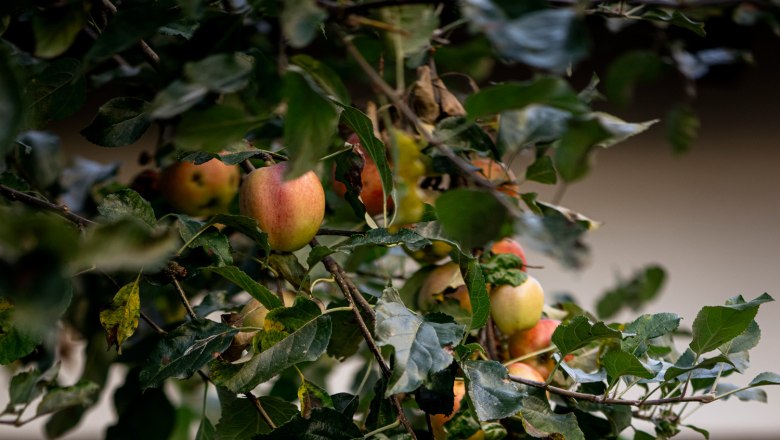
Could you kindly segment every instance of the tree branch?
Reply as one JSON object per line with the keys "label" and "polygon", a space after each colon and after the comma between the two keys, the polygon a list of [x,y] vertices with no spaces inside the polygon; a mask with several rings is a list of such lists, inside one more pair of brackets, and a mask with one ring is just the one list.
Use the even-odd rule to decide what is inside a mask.
{"label": "tree branch", "polygon": [[197,314],[194,311],[188,300],[184,291],[175,276],[171,275],[170,278],[175,287],[177,292],[179,295],[181,301],[190,317],[194,320],[198,318]]}
{"label": "tree branch", "polygon": [[167,332],[154,322],[145,312],[141,311],[140,310],[140,315],[143,320],[151,327],[155,330],[155,332],[161,335],[167,334]]}
{"label": "tree branch", "polygon": [[4,185],[0,184],[0,193],[9,200],[21,202],[30,206],[53,212],[74,223],[81,229],[89,225],[96,224],[95,222],[72,212],[67,206],[54,204],[48,201],[14,189]]}
{"label": "tree branch", "polygon": [[264,409],[258,398],[251,392],[244,393],[244,395],[250,400],[262,417],[272,430],[277,428],[277,427],[266,411]]}
{"label": "tree branch", "polygon": [[[159,56],[144,40],[140,40],[139,46],[145,58],[155,69],[159,68],[160,60]],[[117,9],[115,5],[109,0],[101,0],[102,5],[108,10],[111,16],[116,15]]]}
{"label": "tree branch", "polygon": [[591,394],[577,392],[568,390],[543,383],[527,379],[514,375],[509,375],[509,378],[513,381],[526,385],[547,390],[551,393],[580,400],[583,400],[598,404],[637,406],[637,407],[646,406],[660,405],[672,403],[689,402],[709,403],[717,399],[715,396],[708,394],[685,397],[666,398],[650,400],[635,400],[608,398]]}
{"label": "tree branch", "polygon": [[[326,256],[322,260],[324,266],[333,276],[343,295],[349,303],[359,329],[370,351],[376,359],[385,378],[389,378],[392,373],[390,368],[382,356],[379,348],[376,344],[367,325],[366,324],[360,311],[355,304],[358,303],[368,316],[372,323],[375,321],[375,314],[373,310],[357,289],[343,269],[332,257]],[[398,421],[402,424],[413,439],[417,439],[414,431],[405,415],[403,408],[397,396],[389,397],[398,412]],[[315,238],[309,243],[312,248],[320,245]]]}

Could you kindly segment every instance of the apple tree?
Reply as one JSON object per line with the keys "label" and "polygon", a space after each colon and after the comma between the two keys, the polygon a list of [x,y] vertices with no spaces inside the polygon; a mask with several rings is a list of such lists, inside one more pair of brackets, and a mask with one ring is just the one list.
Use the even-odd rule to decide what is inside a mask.
{"label": "apple tree", "polygon": [[[663,285],[665,270],[651,265],[609,292],[592,313],[571,299],[545,295],[540,268],[527,263],[524,248],[535,248],[571,270],[583,270],[589,256],[588,234],[598,223],[524,189],[524,183],[574,185],[590,173],[594,157],[659,123],[664,125],[673,155],[690,149],[699,124],[692,106],[698,79],[714,65],[745,62],[751,55],[739,46],[697,49],[710,24],[778,29],[779,4],[771,1],[546,0],[4,0],[0,8],[0,360],[12,377],[0,423],[17,426],[45,417],[45,435],[55,439],[75,429],[106,388],[109,369],[118,365],[125,381],[113,394],[117,417],[104,433],[106,438],[278,439],[429,438],[668,438],[692,427],[683,421],[692,410],[725,398],[762,399],[761,387],[780,383],[777,373],[741,377],[761,334],[754,316],[771,297],[761,292],[702,307],[689,329],[673,312],[640,315],[626,323],[611,320],[623,307],[638,311]],[[74,127],[95,148],[120,149],[153,135],[157,146],[141,155],[133,181],[117,181],[117,167],[79,159],[65,165],[52,124],[77,114],[97,100],[100,104],[89,125]],[[628,121],[600,110],[604,101],[621,106],[632,100],[635,84],[672,79],[677,103],[653,121]],[[325,380],[355,365],[353,393],[328,394]],[[85,363],[75,384],[58,378],[61,362],[76,358]],[[622,52],[606,60],[595,53],[620,38]],[[514,160],[519,154],[532,159],[520,168]]]}

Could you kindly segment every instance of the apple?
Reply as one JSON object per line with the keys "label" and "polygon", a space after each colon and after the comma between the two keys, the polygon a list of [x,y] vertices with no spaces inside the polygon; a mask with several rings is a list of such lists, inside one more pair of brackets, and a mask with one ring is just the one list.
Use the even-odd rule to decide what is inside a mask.
{"label": "apple", "polygon": [[490,249],[493,254],[513,254],[519,257],[522,262],[522,266],[518,268],[525,272],[527,262],[526,257],[524,251],[522,247],[517,241],[507,238],[506,238],[494,243]]}
{"label": "apple", "polygon": [[527,330],[517,332],[509,336],[509,352],[513,359],[519,357],[548,348],[551,344],[551,338],[556,328],[560,325],[560,321],[548,318],[544,318],[539,320],[535,326]]}
{"label": "apple", "polygon": [[417,305],[420,310],[426,311],[441,303],[445,300],[445,296],[457,300],[462,308],[468,312],[472,311],[469,294],[457,263],[450,262],[437,267],[429,273],[419,290],[417,298]]}
{"label": "apple", "polygon": [[494,287],[490,294],[490,303],[491,315],[496,326],[506,335],[511,335],[517,332],[532,328],[540,320],[544,304],[544,293],[541,285],[535,278],[529,275],[525,281],[518,286],[502,285]]}
{"label": "apple", "polygon": [[285,162],[257,169],[247,175],[241,187],[239,201],[241,214],[256,219],[260,228],[268,234],[268,241],[271,248],[280,251],[291,252],[302,248],[314,238],[324,217],[325,203],[325,195],[321,182],[315,173],[310,171],[299,177],[288,181],[283,180],[286,167]]}
{"label": "apple", "polygon": [[[383,201],[384,195],[382,187],[381,177],[376,164],[362,146],[357,135],[353,134],[348,138],[347,143],[357,146],[358,153],[365,161],[361,176],[362,190],[361,188],[360,197],[366,209],[366,212],[371,216],[379,215],[383,213]],[[334,178],[333,181],[334,191],[343,198],[346,193],[347,189],[345,185]],[[387,208],[389,212],[393,207],[392,197],[387,196]],[[334,177],[335,175],[335,165],[334,167]]]}
{"label": "apple", "polygon": [[[265,306],[256,299],[252,298],[247,303],[242,309],[239,315],[241,316],[240,326],[247,327],[263,328],[265,319],[269,311]],[[234,339],[238,345],[245,345],[249,344],[254,336],[260,330],[242,331],[237,334]],[[297,295],[294,291],[283,290],[284,307],[291,307],[293,304]]]}
{"label": "apple", "polygon": [[453,249],[453,246],[443,241],[434,240],[430,245],[426,246],[419,250],[415,251],[411,251],[405,245],[403,248],[406,253],[419,263],[435,263],[447,257]]}
{"label": "apple", "polygon": [[545,378],[534,368],[530,365],[526,363],[522,362],[515,362],[507,367],[508,374],[521,377],[525,379],[531,380],[539,382],[545,382]]}
{"label": "apple", "polygon": [[[462,380],[456,380],[453,387],[454,399],[454,404],[451,413],[447,415],[437,414],[431,416],[431,424],[434,440],[443,440],[447,438],[447,434],[444,428],[444,424],[453,418],[455,414],[460,410],[461,403],[466,391],[465,384]],[[479,430],[466,440],[481,440],[485,438],[484,431]]]}
{"label": "apple", "polygon": [[477,157],[470,162],[477,169],[478,173],[487,179],[496,186],[498,190],[512,197],[519,197],[520,192],[515,174],[507,167],[491,159],[483,157]]}
{"label": "apple", "polygon": [[238,191],[240,179],[240,171],[236,165],[227,165],[217,159],[212,159],[199,165],[189,162],[177,162],[163,169],[160,176],[160,190],[163,197],[172,208],[178,212],[193,216],[207,216],[227,212],[230,204]]}

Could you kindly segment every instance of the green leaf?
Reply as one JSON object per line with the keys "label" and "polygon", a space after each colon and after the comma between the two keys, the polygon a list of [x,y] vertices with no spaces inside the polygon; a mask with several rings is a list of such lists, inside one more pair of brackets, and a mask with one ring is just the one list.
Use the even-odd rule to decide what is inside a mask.
{"label": "green leaf", "polygon": [[332,325],[333,329],[330,341],[327,348],[327,353],[331,356],[341,361],[354,355],[358,350],[360,345],[363,341],[363,337],[355,317],[351,311],[341,311],[328,314],[332,317]]}
{"label": "green leaf", "polygon": [[216,384],[227,388],[234,392],[246,392],[267,381],[286,369],[301,362],[317,360],[326,350],[331,334],[331,320],[329,315],[320,315],[276,344],[262,352],[254,355],[249,361],[235,365],[213,364],[212,371],[212,376]]}
{"label": "green leaf", "polygon": [[568,440],[585,440],[585,437],[579,427],[575,414],[555,414],[544,401],[532,396],[529,396],[522,399],[522,406],[520,410],[523,426],[528,434],[534,437],[553,438],[562,438]]}
{"label": "green leaf", "polygon": [[557,174],[551,157],[547,156],[541,156],[534,161],[526,170],[526,175],[525,173],[526,180],[547,184],[557,184]]}
{"label": "green leaf", "polygon": [[481,422],[506,418],[516,414],[522,407],[521,398],[527,394],[520,391],[518,384],[509,380],[506,368],[496,361],[467,361],[462,362],[461,367],[465,376],[468,380],[468,397],[473,404],[478,418]]}
{"label": "green leaf", "polygon": [[167,119],[172,118],[188,110],[200,102],[209,91],[205,85],[189,83],[179,80],[175,80],[157,94],[149,107],[149,116],[153,119]]}
{"label": "green leaf", "polygon": [[203,269],[216,273],[249,293],[254,298],[269,310],[284,306],[282,302],[277,295],[261,284],[255,281],[240,269],[234,266],[228,266],[224,267],[211,267]]}
{"label": "green leaf", "polygon": [[203,416],[200,424],[196,433],[195,440],[212,440],[216,439],[216,429],[209,419],[207,417]]}
{"label": "green leaf", "polygon": [[719,396],[730,392],[734,392],[721,398],[723,400],[728,400],[732,395],[736,397],[741,401],[755,401],[767,403],[767,395],[765,391],[761,389],[752,388],[742,389],[736,385],[719,382],[716,387],[715,394]]}
{"label": "green leaf", "polygon": [[700,122],[697,114],[692,108],[683,104],[672,107],[667,113],[666,118],[666,137],[668,141],[672,146],[674,154],[682,154],[688,151],[697,137],[700,126]]}
{"label": "green leaf", "polygon": [[521,109],[532,104],[543,105],[568,111],[574,114],[584,114],[590,109],[581,101],[578,96],[563,79],[555,77],[542,77],[531,82],[515,83],[506,83],[483,89],[467,98],[464,105],[471,120],[509,110]]}
{"label": "green leaf", "polygon": [[568,129],[557,145],[554,156],[555,166],[564,182],[571,182],[582,179],[589,171],[591,167],[592,157],[591,153],[596,146],[610,138],[610,133],[604,128],[600,122],[594,119],[589,120],[569,121]]}
{"label": "green leaf", "polygon": [[[267,423],[249,399],[236,397],[235,394],[224,388],[217,388],[221,409],[221,417],[216,426],[215,440],[237,440],[252,439],[256,435],[271,432],[272,428]],[[276,426],[280,426],[298,414],[298,409],[292,404],[275,397],[261,396],[259,402]]]}
{"label": "green leaf", "polygon": [[149,103],[139,98],[131,97],[118,97],[110,100],[99,108],[98,113],[89,125],[80,132],[86,139],[95,144],[106,147],[120,147],[132,144],[140,139],[150,126],[151,122],[146,111]]}
{"label": "green leaf", "polygon": [[60,370],[60,364],[56,363],[48,370],[42,373],[36,369],[31,370],[18,373],[11,378],[9,385],[9,401],[5,412],[13,413],[17,413],[16,406],[23,405],[22,409],[40,395],[48,384],[55,380]]}
{"label": "green leaf", "polygon": [[337,393],[331,396],[333,403],[334,409],[338,411],[347,417],[353,417],[358,408],[359,404],[359,396],[350,394],[349,393],[341,392],[342,393]]}
{"label": "green leaf", "polygon": [[462,4],[463,14],[472,21],[472,25],[482,30],[502,56],[511,60],[523,62],[528,65],[561,73],[587,55],[587,37],[582,18],[573,8],[543,9],[526,13],[517,18],[509,19],[505,16],[504,11],[492,3],[469,0]]}
{"label": "green leaf", "polygon": [[303,380],[298,390],[298,397],[301,407],[301,416],[305,419],[310,418],[313,410],[325,407],[326,408],[333,408],[333,402],[329,394],[320,387],[308,380]]}
{"label": "green leaf", "polygon": [[76,384],[68,387],[57,387],[49,390],[39,404],[36,411],[36,415],[42,415],[59,411],[74,406],[88,406],[92,405],[97,397],[100,390],[98,385],[89,381],[80,381]]}
{"label": "green leaf", "polygon": [[272,253],[268,258],[268,263],[272,270],[276,272],[279,276],[300,291],[308,291],[308,285],[309,281],[307,272],[295,254],[291,253]]}
{"label": "green leaf", "polygon": [[176,146],[183,150],[201,150],[213,152],[217,152],[232,144],[240,142],[250,130],[260,122],[259,118],[247,114],[243,109],[225,105],[217,105],[203,111],[193,110],[184,114],[176,132],[174,140]]}
{"label": "green leaf", "polygon": [[350,440],[363,438],[363,434],[350,418],[331,408],[316,408],[311,413],[310,417],[306,418],[297,414],[292,420],[269,433],[264,433],[253,438],[257,440],[287,440],[291,439],[308,440],[318,440],[322,439],[335,440]]}
{"label": "green leaf", "polygon": [[98,206],[98,211],[105,220],[109,222],[115,222],[126,217],[135,217],[141,220],[149,226],[154,226],[156,222],[154,212],[149,202],[144,199],[136,192],[131,189],[123,189],[105,197]]}
{"label": "green leaf", "polygon": [[237,230],[253,240],[263,249],[266,254],[270,254],[270,247],[267,240],[267,234],[261,231],[255,219],[247,216],[226,214],[219,214],[209,219],[209,224],[213,225],[222,224]]}
{"label": "green leaf", "polygon": [[516,231],[522,236],[523,242],[557,260],[565,267],[577,269],[583,267],[589,259],[590,250],[583,240],[584,235],[589,229],[589,222],[581,220],[556,207],[535,202],[534,206],[541,208],[542,216],[531,212],[525,212],[515,224]]}
{"label": "green leaf", "polygon": [[61,7],[56,7],[39,12],[32,17],[32,27],[35,40],[35,56],[41,58],[53,58],[63,54],[73,43],[79,33],[86,24],[87,16],[84,9],[84,3],[74,2]]}
{"label": "green leaf", "polygon": [[0,298],[0,365],[7,365],[32,352],[40,342],[40,336],[34,332],[28,331],[15,327],[15,314],[14,306],[4,298]]}
{"label": "green leaf", "polygon": [[480,264],[481,270],[485,277],[485,282],[494,285],[505,285],[518,286],[526,281],[528,275],[519,268],[523,267],[522,259],[516,255],[512,254],[499,254],[491,256],[487,262]]}
{"label": "green leaf", "polygon": [[478,260],[476,259],[466,259],[464,265],[464,260],[461,258],[461,271],[468,290],[472,313],[471,322],[469,326],[469,330],[477,329],[482,327],[487,323],[490,312],[490,304],[484,276]]}
{"label": "green leaf", "polygon": [[20,76],[14,67],[11,57],[5,48],[0,48],[0,120],[4,121],[0,126],[0,157],[4,157],[12,149],[14,140],[17,134],[22,127],[24,117],[23,90],[22,82]]}
{"label": "green leaf", "polygon": [[116,345],[117,352],[121,354],[121,346],[124,341],[134,334],[138,326],[138,322],[140,314],[140,291],[139,287],[140,273],[135,281],[124,286],[117,292],[108,308],[100,312],[100,322],[106,332],[106,338],[109,346]]}
{"label": "green leaf", "polygon": [[660,8],[652,8],[645,11],[641,16],[642,19],[667,23],[672,25],[690,30],[701,37],[705,37],[706,33],[704,29],[704,23],[694,21],[678,10],[672,10]]}
{"label": "green leaf", "polygon": [[397,29],[404,29],[404,33],[395,31],[386,33],[386,38],[390,41],[394,52],[406,58],[416,54],[428,47],[434,30],[439,26],[439,20],[434,5],[404,5],[400,6],[383,7],[379,12],[382,20]]}
{"label": "green leaf", "polygon": [[165,379],[172,377],[181,379],[188,378],[204,365],[213,359],[214,354],[223,352],[230,344],[238,329],[205,319],[200,318],[185,323],[163,336],[150,355],[139,374],[139,379],[142,389],[161,387]]}
{"label": "green leaf", "polygon": [[302,48],[309,44],[314,38],[321,25],[327,17],[327,13],[322,9],[318,7],[318,3],[314,0],[285,0],[280,18],[282,30],[290,45],[296,48]]}
{"label": "green leaf", "polygon": [[283,83],[283,95],[287,104],[287,112],[284,125],[284,142],[289,152],[290,159],[285,178],[291,179],[299,176],[312,169],[327,150],[331,137],[335,134],[339,119],[339,115],[335,105],[325,97],[319,87],[301,73],[290,69],[284,76]]}
{"label": "green leaf", "polygon": [[690,429],[702,435],[705,439],[705,440],[709,440],[710,436],[710,432],[706,430],[690,424],[683,424],[682,426],[688,427]]}
{"label": "green leaf", "polygon": [[394,192],[392,171],[391,172],[387,158],[385,145],[378,139],[374,135],[374,129],[371,120],[361,111],[354,107],[343,106],[340,121],[351,129],[358,135],[361,144],[366,150],[376,165],[382,181],[383,192],[386,197]]}
{"label": "green leaf", "polygon": [[647,379],[655,378],[655,373],[647,369],[636,356],[621,350],[611,350],[602,357],[602,365],[606,368],[610,383],[613,383],[621,377],[627,375],[635,376]]}
{"label": "green leaf", "polygon": [[767,372],[763,372],[758,375],[750,382],[749,386],[753,387],[757,386],[776,385],[780,385],[780,377],[777,373]]}
{"label": "green leaf", "polygon": [[134,5],[121,8],[99,35],[84,57],[85,64],[94,64],[132,47],[141,40],[154,34],[161,27],[175,20],[179,15],[177,9],[168,7],[170,3],[161,1]]}
{"label": "green leaf", "polygon": [[636,272],[631,279],[619,282],[618,285],[605,293],[598,302],[596,308],[597,315],[602,319],[611,318],[620,311],[623,307],[627,307],[635,312],[639,310],[648,302],[654,299],[658,294],[663,286],[666,276],[666,274],[662,267],[653,265]]}
{"label": "green leaf", "polygon": [[476,123],[463,116],[451,116],[440,120],[436,123],[436,127],[434,131],[434,136],[452,148],[458,150],[462,149],[489,152],[495,157],[502,157],[503,153],[495,144],[490,136]]}
{"label": "green leaf", "polygon": [[634,89],[637,84],[650,82],[659,78],[668,67],[655,52],[637,50],[627,52],[618,58],[610,65],[604,78],[604,89],[609,101],[625,106],[632,98]]}
{"label": "green leaf", "polygon": [[720,351],[725,354],[733,354],[747,351],[755,347],[759,343],[761,336],[761,331],[759,325],[755,320],[750,323],[745,331],[735,338],[719,347]]}
{"label": "green leaf", "polygon": [[333,247],[334,251],[350,252],[361,246],[382,246],[389,247],[403,245],[412,251],[419,250],[426,246],[431,244],[431,241],[423,237],[413,230],[405,228],[401,228],[396,233],[391,233],[388,229],[382,228],[377,228],[361,233],[357,232],[346,240]]}
{"label": "green leaf", "polygon": [[[334,100],[342,105],[347,104],[351,101],[348,91],[341,79],[332,69],[325,64],[305,54],[298,54],[290,58],[290,63],[301,68]],[[345,109],[350,108],[357,112],[361,112],[353,107],[344,106]]]}
{"label": "green leaf", "polygon": [[[504,150],[509,153],[537,144],[550,143],[560,138],[566,130],[568,121],[572,116],[572,112],[544,105],[532,105],[520,110],[505,111],[501,113],[499,122],[498,141]],[[540,170],[545,170],[540,163]]]}
{"label": "green leaf", "polygon": [[745,331],[753,320],[761,304],[772,301],[774,299],[766,293],[747,303],[739,296],[732,299],[728,305],[722,306],[705,306],[699,312],[693,324],[693,338],[690,344],[690,348],[699,355],[706,353],[735,338]]}
{"label": "green leaf", "polygon": [[282,307],[271,310],[266,317],[264,325],[265,330],[261,334],[262,349],[266,349],[276,344],[318,317],[321,313],[318,304],[299,295],[291,307]]}
{"label": "green leaf", "polygon": [[312,270],[316,264],[320,263],[324,258],[336,252],[336,251],[325,246],[319,245],[312,248],[307,258],[308,273]]}
{"label": "green leaf", "polygon": [[670,333],[678,328],[681,319],[678,315],[671,313],[659,313],[655,314],[645,314],[637,318],[625,327],[624,332],[630,335],[621,342],[621,347],[623,351],[639,356],[644,355],[648,349],[648,341]]}
{"label": "green leaf", "polygon": [[223,53],[209,56],[199,61],[187,63],[184,67],[184,75],[190,83],[201,85],[214,92],[221,93],[233,93],[244,89],[248,84],[253,68],[254,58],[242,53]]}
{"label": "green leaf", "polygon": [[[455,189],[444,193],[436,199],[435,203],[437,215],[445,233],[459,242],[462,248],[468,249],[479,247],[496,238],[504,226],[508,216],[506,208],[497,200],[493,194],[482,190],[470,189]],[[463,209],[466,205],[470,209]]]}
{"label": "green leaf", "polygon": [[[669,367],[664,374],[664,379],[668,381],[686,373],[698,370],[716,369],[725,368],[725,363],[731,366],[735,365],[729,357],[721,355],[711,358],[705,359],[695,364],[696,357],[690,349],[680,356],[674,366]],[[716,371],[709,377],[714,377],[720,372]]]}
{"label": "green leaf", "polygon": [[[397,291],[392,288],[386,288],[375,308],[376,313],[375,334],[376,341],[378,346],[393,346],[395,353],[395,362],[386,392],[384,397],[403,392],[410,392],[415,390],[426,380],[427,376],[447,368],[453,360],[452,356],[442,348],[444,344],[439,338],[436,330],[433,325],[407,308],[401,301]],[[448,325],[458,327],[454,322]]]}
{"label": "green leaf", "polygon": [[602,339],[619,339],[623,336],[620,331],[610,328],[602,322],[598,322],[593,324],[584,316],[576,316],[575,318],[558,326],[554,332],[551,339],[553,343],[557,346],[563,356],[585,346],[592,342]]}
{"label": "green leaf", "polygon": [[51,63],[39,74],[34,76],[28,85],[28,94],[31,98],[30,109],[37,123],[42,124],[50,120],[56,120],[64,118],[76,112],[85,102],[86,91],[85,81],[82,75],[82,66],[79,61],[71,58],[61,58]]}

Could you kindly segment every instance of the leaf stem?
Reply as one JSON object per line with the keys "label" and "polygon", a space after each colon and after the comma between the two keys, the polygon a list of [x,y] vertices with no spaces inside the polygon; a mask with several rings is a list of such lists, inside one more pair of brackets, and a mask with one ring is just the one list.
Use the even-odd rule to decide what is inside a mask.
{"label": "leaf stem", "polygon": [[261,403],[257,397],[251,392],[246,392],[245,395],[252,403],[260,414],[264,420],[269,426],[272,430],[278,428],[263,407]]}
{"label": "leaf stem", "polygon": [[363,437],[367,439],[373,436],[380,434],[380,433],[394,429],[400,426],[400,420],[396,419],[393,423],[386,425],[375,430],[367,433]]}

